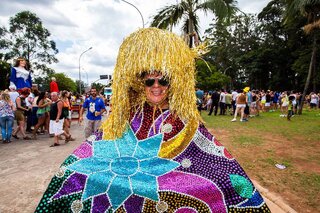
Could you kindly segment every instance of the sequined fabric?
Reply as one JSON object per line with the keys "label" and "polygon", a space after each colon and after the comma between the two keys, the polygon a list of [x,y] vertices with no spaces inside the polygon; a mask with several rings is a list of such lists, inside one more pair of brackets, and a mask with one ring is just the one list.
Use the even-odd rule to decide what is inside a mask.
{"label": "sequined fabric", "polygon": [[160,110],[156,111],[154,120],[150,119],[152,115],[152,107],[146,104],[142,110],[131,114],[130,123],[127,127],[122,137],[115,140],[102,140],[102,133],[98,132],[78,147],[57,170],[35,212],[127,212],[131,213],[146,212],[173,212],[177,213],[210,212],[270,212],[263,199],[239,164],[230,154],[203,125],[192,121],[186,123],[165,109],[161,114]]}

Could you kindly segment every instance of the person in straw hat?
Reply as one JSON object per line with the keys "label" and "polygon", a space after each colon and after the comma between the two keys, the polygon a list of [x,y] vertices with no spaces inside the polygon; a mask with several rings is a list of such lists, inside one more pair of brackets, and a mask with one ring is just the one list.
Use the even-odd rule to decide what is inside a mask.
{"label": "person in straw hat", "polygon": [[92,135],[68,157],[54,176],[38,206],[36,212],[48,211],[97,212],[208,212],[270,212],[265,202],[244,171],[237,162],[204,126],[196,106],[195,85],[195,60],[197,52],[189,49],[182,39],[173,33],[155,28],[139,29],[125,39],[120,49],[115,68],[113,83],[112,112],[101,127],[101,134]]}

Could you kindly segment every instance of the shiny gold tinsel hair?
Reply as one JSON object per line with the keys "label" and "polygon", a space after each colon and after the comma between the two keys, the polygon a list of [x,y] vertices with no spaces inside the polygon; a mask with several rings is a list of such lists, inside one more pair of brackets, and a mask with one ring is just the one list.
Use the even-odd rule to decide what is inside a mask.
{"label": "shiny gold tinsel hair", "polygon": [[201,119],[196,107],[195,84],[195,60],[197,53],[189,48],[180,37],[170,32],[154,28],[147,28],[138,30],[125,39],[120,48],[114,72],[112,87],[113,94],[111,100],[112,108],[112,112],[106,121],[102,125],[104,139],[114,139],[120,137],[124,131],[129,120],[130,114],[130,110],[135,110],[144,105],[146,101],[146,96],[142,76],[145,73],[159,72],[170,80],[168,99],[169,99],[169,110],[185,121],[194,120],[201,120]]}

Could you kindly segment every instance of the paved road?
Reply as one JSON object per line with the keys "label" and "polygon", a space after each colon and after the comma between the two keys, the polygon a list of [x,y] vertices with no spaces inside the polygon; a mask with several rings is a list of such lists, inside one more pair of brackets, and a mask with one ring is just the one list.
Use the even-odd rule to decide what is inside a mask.
{"label": "paved road", "polygon": [[[19,140],[13,139],[13,142],[9,144],[0,144],[0,213],[10,212],[22,212],[26,213],[30,212],[34,212],[35,209],[53,175],[57,172],[60,165],[63,161],[84,139],[84,126],[80,126],[77,122],[73,122],[71,128],[71,134],[77,140],[66,144],[61,140],[61,146],[55,147],[49,147],[53,142],[53,138],[51,138],[47,135],[38,136],[38,140],[25,141],[21,139]],[[273,212],[279,213],[284,212],[295,212],[283,203],[281,198],[275,196],[267,190],[258,186],[263,195],[267,196],[267,202]]]}

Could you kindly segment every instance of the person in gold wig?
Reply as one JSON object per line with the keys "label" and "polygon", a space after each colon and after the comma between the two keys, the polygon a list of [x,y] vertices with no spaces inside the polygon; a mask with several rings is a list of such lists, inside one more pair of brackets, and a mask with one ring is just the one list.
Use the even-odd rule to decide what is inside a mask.
{"label": "person in gold wig", "polygon": [[72,212],[179,212],[270,212],[265,202],[244,171],[233,157],[229,153],[204,126],[196,107],[196,97],[194,92],[195,82],[195,59],[197,55],[197,51],[189,49],[182,39],[173,33],[155,28],[139,29],[125,39],[120,49],[115,68],[113,83],[112,112],[108,118],[101,127],[102,132],[91,136],[66,159],[56,173],[43,196],[35,212]]}

